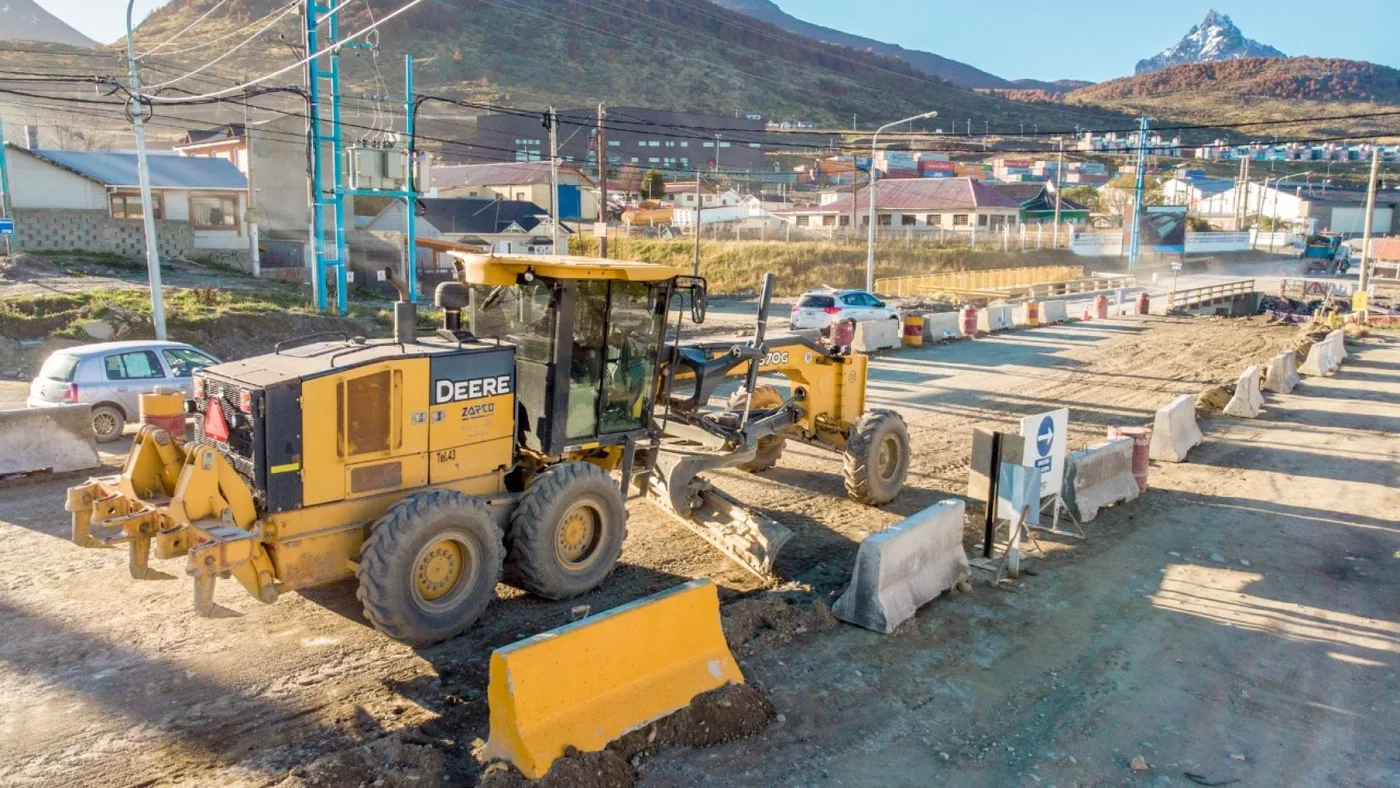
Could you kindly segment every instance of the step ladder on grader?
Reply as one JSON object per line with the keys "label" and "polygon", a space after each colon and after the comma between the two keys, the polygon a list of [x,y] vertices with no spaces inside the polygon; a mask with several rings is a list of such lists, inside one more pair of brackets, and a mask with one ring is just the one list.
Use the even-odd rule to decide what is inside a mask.
{"label": "step ladder on grader", "polygon": [[[616,566],[625,536],[628,491],[643,493],[750,572],[771,578],[776,555],[792,533],[780,524],[749,512],[699,475],[728,466],[760,472],[775,465],[789,439],[843,455],[847,491],[854,500],[881,505],[900,493],[909,465],[908,429],[897,413],[865,409],[866,358],[799,335],[769,336],[766,326],[774,279],[765,276],[756,330],[747,341],[668,342],[668,315],[704,321],[706,282],[670,266],[571,257],[493,256],[455,252],[457,280],[438,286],[434,301],[444,312],[444,326],[431,336],[416,336],[415,305],[399,300],[392,339],[315,336],[284,342],[269,354],[205,368],[193,379],[194,440],[143,426],[120,475],[93,479],[67,491],[73,541],[84,547],[127,547],[132,577],[153,577],[148,559],[186,556],[197,613],[211,615],[216,578],[234,578],[255,598],[271,604],[282,593],[356,577],[365,614],[378,629],[405,643],[424,646],[467,630],[483,613],[501,579],[550,600],[578,596],[598,586]],[[743,385],[721,410],[709,406],[717,388],[734,378]],[[761,374],[786,378],[788,389],[759,384]]]}

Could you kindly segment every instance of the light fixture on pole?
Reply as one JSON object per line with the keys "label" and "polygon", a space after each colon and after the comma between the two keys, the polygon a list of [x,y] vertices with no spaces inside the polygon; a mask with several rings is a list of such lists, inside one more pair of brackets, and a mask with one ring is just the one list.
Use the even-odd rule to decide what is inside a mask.
{"label": "light fixture on pole", "polygon": [[876,174],[875,159],[879,134],[890,128],[917,120],[937,117],[937,111],[931,111],[889,123],[879,127],[872,135],[871,154],[869,165],[869,193],[867,198],[869,203],[867,264],[866,277],[866,291],[873,291],[875,263],[875,251],[877,218],[876,213]]}
{"label": "light fixture on pole", "polygon": [[126,37],[132,107],[132,119],[136,141],[139,184],[142,204],[148,275],[151,294],[153,324],[156,339],[163,340],[167,339],[157,239],[142,114],[141,90],[137,71],[133,40],[133,8],[135,0],[129,0],[126,14],[127,32]]}

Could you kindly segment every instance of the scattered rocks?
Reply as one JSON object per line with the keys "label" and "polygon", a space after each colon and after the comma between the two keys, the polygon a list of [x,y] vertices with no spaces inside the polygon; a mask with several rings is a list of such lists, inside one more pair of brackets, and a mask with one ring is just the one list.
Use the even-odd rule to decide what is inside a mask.
{"label": "scattered rocks", "polygon": [[1225,560],[1223,556],[1219,553],[1211,553],[1209,557],[1211,561],[1218,563],[1223,563]]}
{"label": "scattered rocks", "polygon": [[1239,564],[1244,567],[1251,567],[1251,562],[1247,559],[1243,559],[1243,558],[1239,560]]}
{"label": "scattered rocks", "polygon": [[370,784],[384,788],[417,788],[441,784],[444,778],[445,762],[442,752],[431,746],[407,743],[397,736],[390,736],[360,747],[327,755],[305,765],[292,768],[284,780],[276,784],[276,788],[337,788],[341,786]]}
{"label": "scattered rocks", "polygon": [[1141,754],[1133,757],[1129,765],[1132,771],[1137,772],[1144,772],[1149,771],[1150,767],[1145,759]]}
{"label": "scattered rocks", "polygon": [[787,644],[795,636],[808,632],[820,632],[835,628],[837,622],[824,602],[818,600],[808,604],[799,604],[795,598],[769,594],[724,605],[721,609],[722,627],[728,644],[737,658],[746,657],[775,645]]}

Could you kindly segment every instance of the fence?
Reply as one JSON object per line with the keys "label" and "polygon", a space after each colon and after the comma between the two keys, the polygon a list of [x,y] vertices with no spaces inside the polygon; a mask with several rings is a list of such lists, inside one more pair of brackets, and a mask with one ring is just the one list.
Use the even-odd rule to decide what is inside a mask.
{"label": "fence", "polygon": [[1254,292],[1255,280],[1250,279],[1218,284],[1178,291],[1171,291],[1167,294],[1169,310],[1173,309],[1198,307],[1229,298]]}
{"label": "fence", "polygon": [[935,274],[878,279],[874,282],[877,293],[890,296],[907,297],[938,289],[961,290],[980,290],[1009,287],[1020,287],[1083,278],[1083,268],[1079,266],[1043,266],[1018,268],[947,272]]}
{"label": "fence", "polygon": [[[878,227],[876,233],[877,243],[899,242],[925,244],[939,248],[999,251],[1035,251],[1058,248],[1068,248],[1074,225],[1062,225],[1057,238],[1052,224],[1022,224],[992,228],[949,228],[921,224],[912,226]],[[809,242],[814,241],[840,241],[865,244],[868,239],[868,227],[854,229],[850,226],[798,226],[790,221],[751,216],[736,221],[724,222],[705,222],[701,229],[701,240]],[[633,237],[692,238],[694,233],[693,224],[688,221],[650,223],[641,220],[609,229],[611,237]]]}

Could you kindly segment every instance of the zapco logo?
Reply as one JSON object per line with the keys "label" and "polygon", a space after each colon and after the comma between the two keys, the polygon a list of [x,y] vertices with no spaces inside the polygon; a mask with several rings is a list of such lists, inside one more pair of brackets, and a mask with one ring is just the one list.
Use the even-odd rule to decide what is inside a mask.
{"label": "zapco logo", "polygon": [[503,375],[465,381],[437,380],[434,385],[434,405],[474,400],[512,393],[512,379],[510,375]]}

